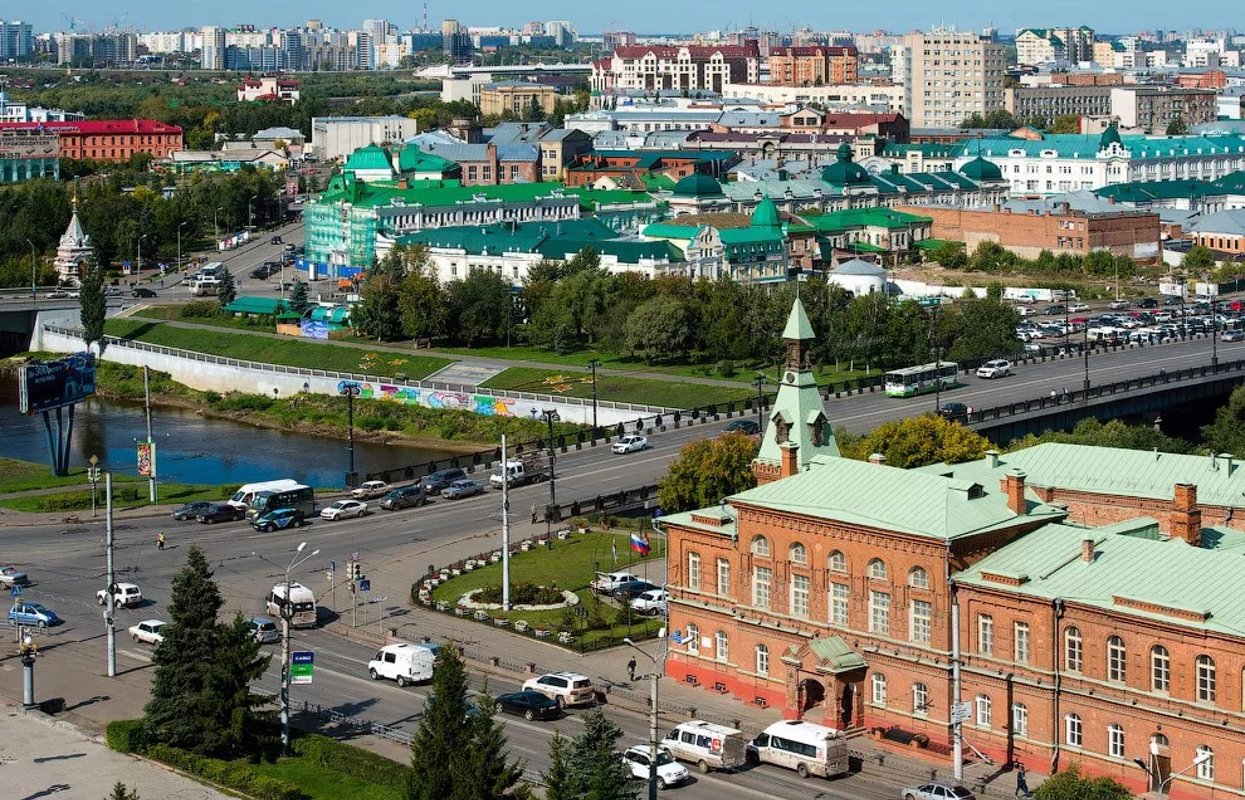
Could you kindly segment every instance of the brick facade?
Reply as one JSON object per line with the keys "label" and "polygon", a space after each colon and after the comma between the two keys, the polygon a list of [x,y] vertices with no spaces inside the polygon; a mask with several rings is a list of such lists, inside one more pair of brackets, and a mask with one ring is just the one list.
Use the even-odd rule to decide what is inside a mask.
{"label": "brick facade", "polygon": [[87,159],[115,162],[125,161],[135,154],[148,153],[156,160],[172,157],[172,153],[183,149],[182,128],[152,120],[102,120],[42,123],[0,123],[0,130],[48,130],[56,133],[59,138],[59,158]]}
{"label": "brick facade", "polygon": [[770,84],[793,86],[817,86],[829,84],[854,84],[858,79],[858,55],[855,47],[829,47],[794,46],[770,48],[768,58]]}

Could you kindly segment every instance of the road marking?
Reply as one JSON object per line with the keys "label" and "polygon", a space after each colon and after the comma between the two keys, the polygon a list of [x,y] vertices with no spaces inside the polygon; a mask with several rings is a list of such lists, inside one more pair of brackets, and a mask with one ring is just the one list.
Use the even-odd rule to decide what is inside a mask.
{"label": "road marking", "polygon": [[152,663],[154,658],[149,654],[127,649],[121,649],[116,652],[122,655],[147,663]]}

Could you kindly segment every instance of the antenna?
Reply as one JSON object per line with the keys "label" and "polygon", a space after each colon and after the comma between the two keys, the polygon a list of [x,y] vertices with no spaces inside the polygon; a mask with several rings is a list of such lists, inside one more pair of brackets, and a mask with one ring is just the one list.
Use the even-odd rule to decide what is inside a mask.
{"label": "antenna", "polygon": [[425,1],[423,4],[423,32],[428,32],[428,23],[427,8],[427,4]]}

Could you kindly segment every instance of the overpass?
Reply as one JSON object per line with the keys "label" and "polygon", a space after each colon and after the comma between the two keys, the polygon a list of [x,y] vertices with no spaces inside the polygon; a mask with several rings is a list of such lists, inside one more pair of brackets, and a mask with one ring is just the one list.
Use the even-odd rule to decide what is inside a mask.
{"label": "overpass", "polygon": [[433,79],[464,78],[479,75],[502,77],[511,77],[545,75],[591,75],[592,63],[566,63],[558,62],[500,66],[440,65],[424,68],[417,73],[417,77]]}

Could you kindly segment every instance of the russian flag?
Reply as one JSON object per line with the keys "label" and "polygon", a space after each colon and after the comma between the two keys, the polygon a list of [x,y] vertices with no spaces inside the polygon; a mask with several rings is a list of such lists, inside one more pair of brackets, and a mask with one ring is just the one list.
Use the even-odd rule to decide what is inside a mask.
{"label": "russian flag", "polygon": [[649,555],[651,547],[648,540],[641,532],[633,532],[630,537],[631,549],[637,552],[643,557]]}

